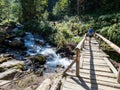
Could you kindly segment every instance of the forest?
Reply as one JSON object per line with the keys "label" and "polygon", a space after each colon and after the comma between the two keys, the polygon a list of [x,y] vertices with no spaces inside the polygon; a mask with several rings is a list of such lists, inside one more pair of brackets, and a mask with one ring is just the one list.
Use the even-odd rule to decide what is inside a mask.
{"label": "forest", "polygon": [[[48,61],[53,57],[55,58],[66,57],[71,60],[73,54],[76,54],[73,51],[75,47],[82,39],[84,34],[87,33],[89,28],[93,28],[94,32],[98,33],[102,35],[106,38],[120,47],[120,0],[0,0],[0,55],[0,63],[1,63],[8,60],[12,58],[23,60],[27,58],[31,60],[31,62],[30,62],[26,60],[25,65],[25,67],[22,61],[16,63],[20,63],[19,67],[23,69],[23,71],[28,70],[28,66],[33,67],[33,72],[38,73],[42,73],[43,75],[43,67],[46,68],[44,66],[40,66],[40,65],[44,65],[46,62],[46,57]],[[120,62],[119,60],[120,56],[116,53],[107,45],[103,42],[102,43],[102,47],[105,52],[110,55],[112,59],[118,62]],[[18,87],[16,83],[15,86],[11,85],[11,89],[12,90],[12,88],[17,88],[17,90],[23,90],[27,87],[31,85],[29,84],[18,83]],[[30,82],[31,83],[33,83],[33,78],[29,78],[28,82],[26,79],[26,83]],[[38,77],[34,76],[36,82],[40,83],[41,79],[38,82]],[[5,68],[1,70],[1,65],[0,67],[0,72],[1,72],[7,69]],[[65,66],[59,65],[55,66],[65,68]],[[59,56],[55,56],[59,53],[61,55]],[[5,90],[6,90],[10,90],[8,89],[5,86]],[[42,69],[38,70],[38,68],[42,68]],[[57,53],[57,54],[54,54],[54,52]],[[45,54],[46,55],[41,55],[41,54]],[[50,51],[51,53],[47,52]],[[53,50],[55,49],[56,51]],[[40,61],[39,63],[37,62]],[[34,64],[33,66],[31,65]],[[60,71],[59,69],[58,72]]]}

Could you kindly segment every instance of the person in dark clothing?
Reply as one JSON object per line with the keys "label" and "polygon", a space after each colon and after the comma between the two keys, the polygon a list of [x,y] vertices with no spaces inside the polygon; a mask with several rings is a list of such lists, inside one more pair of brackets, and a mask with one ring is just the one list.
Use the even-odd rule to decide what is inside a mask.
{"label": "person in dark clothing", "polygon": [[89,42],[91,42],[91,38],[92,38],[94,34],[94,30],[92,28],[88,29],[88,30]]}

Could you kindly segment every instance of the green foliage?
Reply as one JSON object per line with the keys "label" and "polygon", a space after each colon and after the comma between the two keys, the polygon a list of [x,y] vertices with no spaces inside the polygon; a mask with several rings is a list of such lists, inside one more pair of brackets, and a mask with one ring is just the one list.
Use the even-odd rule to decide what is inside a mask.
{"label": "green foliage", "polygon": [[77,37],[73,37],[71,40],[71,42],[76,43],[74,44],[78,44],[82,39],[82,37],[78,36]]}
{"label": "green foliage", "polygon": [[120,37],[120,24],[113,24],[115,25],[110,25],[112,26],[102,28],[102,30],[100,31],[102,35],[103,35],[109,39],[111,41],[115,43],[120,46],[120,41],[119,43]]}
{"label": "green foliage", "polygon": [[63,17],[64,15],[68,14],[69,10],[68,6],[69,4],[68,5],[68,0],[59,0],[56,4],[54,8],[53,9],[53,15],[59,19]]}

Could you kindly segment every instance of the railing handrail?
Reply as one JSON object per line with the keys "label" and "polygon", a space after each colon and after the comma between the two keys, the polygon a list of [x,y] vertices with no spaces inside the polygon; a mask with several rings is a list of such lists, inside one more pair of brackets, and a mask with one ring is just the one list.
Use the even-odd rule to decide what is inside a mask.
{"label": "railing handrail", "polygon": [[[107,39],[101,35],[97,33],[94,34],[97,36],[110,46],[112,48],[119,54],[120,54],[120,47],[119,47],[112,42]],[[120,84],[120,65],[119,68],[117,78],[117,80]]]}
{"label": "railing handrail", "polygon": [[79,50],[81,49],[84,42],[86,38],[87,34],[85,32],[85,35],[84,35],[82,40],[80,41],[76,47],[76,49],[80,49]]}
{"label": "railing handrail", "polygon": [[[79,76],[79,68],[80,62],[79,64],[80,60],[80,51],[84,46],[84,42],[86,38],[87,35],[85,34],[83,38],[78,44],[75,49],[76,51],[76,57],[68,67],[64,70],[63,75],[70,69],[75,62],[76,62],[76,76]],[[83,46],[83,47],[82,48],[82,46]]]}
{"label": "railing handrail", "polygon": [[118,53],[120,54],[120,47],[119,47],[112,42],[107,39],[101,35],[97,33],[95,34],[105,42]]}

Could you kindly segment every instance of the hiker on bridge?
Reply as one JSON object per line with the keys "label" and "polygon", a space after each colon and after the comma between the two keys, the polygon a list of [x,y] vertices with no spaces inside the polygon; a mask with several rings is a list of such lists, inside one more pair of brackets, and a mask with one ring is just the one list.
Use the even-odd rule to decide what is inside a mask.
{"label": "hiker on bridge", "polygon": [[88,29],[88,30],[89,42],[91,42],[91,39],[94,35],[94,30],[91,28]]}

